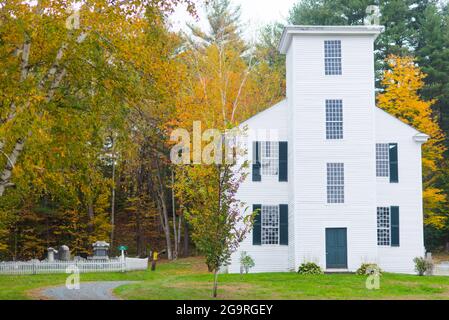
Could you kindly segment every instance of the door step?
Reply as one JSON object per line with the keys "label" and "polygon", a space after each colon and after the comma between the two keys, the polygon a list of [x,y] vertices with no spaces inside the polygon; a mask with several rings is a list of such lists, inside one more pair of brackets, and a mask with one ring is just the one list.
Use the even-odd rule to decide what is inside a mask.
{"label": "door step", "polygon": [[350,271],[347,269],[327,269],[323,272],[326,274],[354,274],[354,272]]}

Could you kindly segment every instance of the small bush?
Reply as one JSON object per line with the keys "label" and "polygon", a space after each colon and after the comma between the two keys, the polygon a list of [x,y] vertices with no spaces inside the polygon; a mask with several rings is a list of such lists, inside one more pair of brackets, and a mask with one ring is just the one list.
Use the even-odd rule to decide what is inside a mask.
{"label": "small bush", "polygon": [[364,263],[357,269],[356,274],[359,275],[371,275],[375,274],[382,275],[382,271],[383,272],[377,264],[373,263]]}
{"label": "small bush", "polygon": [[249,272],[249,270],[255,266],[255,263],[251,256],[249,256],[244,250],[241,254],[240,262],[241,264],[241,266],[247,275]]}
{"label": "small bush", "polygon": [[417,257],[413,260],[415,264],[415,270],[419,276],[422,276],[426,274],[431,272],[433,268],[433,263],[430,261],[422,257]]}
{"label": "small bush", "polygon": [[320,266],[319,267],[316,263],[310,262],[306,262],[308,263],[303,263],[299,266],[298,273],[298,274],[311,275],[316,275],[323,274],[323,271]]}

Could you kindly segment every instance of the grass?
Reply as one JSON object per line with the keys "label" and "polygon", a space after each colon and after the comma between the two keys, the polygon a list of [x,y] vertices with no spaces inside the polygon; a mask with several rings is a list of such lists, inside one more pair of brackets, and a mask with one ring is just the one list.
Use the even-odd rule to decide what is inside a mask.
{"label": "grass", "polygon": [[[365,285],[366,277],[349,274],[320,275],[316,276],[302,276],[295,273],[266,273],[264,274],[232,275],[228,274],[219,276],[219,299],[226,299],[342,299],[449,299],[449,277],[420,277],[412,275],[384,274],[381,279],[381,290],[366,290]],[[155,272],[147,271],[123,273],[81,274],[81,281],[111,281],[130,280],[139,282],[122,286],[116,289],[114,293],[124,299],[174,299],[178,300],[199,299],[210,299],[212,284],[212,275],[208,273],[200,258],[188,258],[169,263],[161,263]],[[0,276],[0,299],[31,299],[38,288],[65,284],[66,274],[56,275]]]}

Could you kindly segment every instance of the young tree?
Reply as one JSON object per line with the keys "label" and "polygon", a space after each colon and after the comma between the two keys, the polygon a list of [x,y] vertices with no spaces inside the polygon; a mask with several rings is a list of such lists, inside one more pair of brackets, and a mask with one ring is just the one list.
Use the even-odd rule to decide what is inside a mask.
{"label": "young tree", "polygon": [[205,257],[208,270],[214,274],[213,297],[217,297],[218,279],[218,274],[221,267],[227,265],[231,255],[245,238],[252,225],[252,214],[247,214],[245,204],[236,199],[236,193],[240,185],[246,177],[246,171],[247,163],[236,165],[222,164],[218,165],[182,167],[178,169],[176,188],[183,198],[191,204],[184,212],[192,228],[191,236],[197,248]]}
{"label": "young tree", "polygon": [[[239,36],[238,20],[230,18],[235,16],[228,0],[214,0],[208,8],[208,17],[211,27],[211,34],[195,31],[196,37],[189,39],[186,51],[180,56],[186,68],[187,75],[183,85],[183,92],[177,112],[176,120],[168,124],[171,129],[180,127],[192,132],[194,122],[199,121],[201,125],[200,135],[203,130],[214,129],[219,131],[220,139],[224,139],[225,131],[237,127],[239,122],[252,115],[251,110],[252,96],[249,89],[254,86],[251,76],[254,65],[253,58],[245,55],[246,51]],[[245,164],[229,164],[220,159],[220,163],[210,164],[203,163],[200,158],[198,163],[176,167],[175,184],[176,196],[190,227],[192,238],[196,246],[205,256],[209,270],[214,273],[213,297],[217,296],[218,273],[221,266],[226,265],[231,254],[246,235],[251,225],[251,214],[245,214],[244,205],[235,197],[238,187],[245,178]],[[201,136],[196,138],[200,147],[206,145]],[[212,158],[220,151],[214,150]]]}
{"label": "young tree", "polygon": [[392,55],[388,57],[386,62],[389,68],[385,73],[381,83],[386,89],[377,96],[378,106],[399,119],[404,122],[427,134],[431,137],[429,141],[423,145],[423,154],[424,204],[425,223],[432,225],[438,228],[442,228],[446,219],[443,208],[446,201],[446,197],[442,192],[442,190],[435,187],[435,181],[442,175],[441,166],[445,150],[444,141],[445,137],[436,120],[432,113],[431,107],[435,102],[435,100],[425,101],[419,95],[419,90],[423,88],[425,75],[416,64],[413,58],[409,57],[401,57]]}

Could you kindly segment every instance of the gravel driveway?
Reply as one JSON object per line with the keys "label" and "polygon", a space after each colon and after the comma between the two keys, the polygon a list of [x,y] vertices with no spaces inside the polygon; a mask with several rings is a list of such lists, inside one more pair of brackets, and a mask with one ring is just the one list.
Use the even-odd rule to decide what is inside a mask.
{"label": "gravel driveway", "polygon": [[55,287],[44,289],[40,292],[40,295],[48,299],[55,300],[120,300],[112,294],[113,289],[126,284],[135,283],[131,281],[112,281],[110,282],[89,282],[85,283],[81,282],[79,290],[70,290],[63,286]]}

